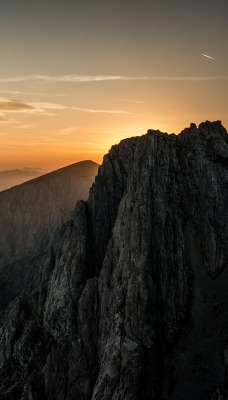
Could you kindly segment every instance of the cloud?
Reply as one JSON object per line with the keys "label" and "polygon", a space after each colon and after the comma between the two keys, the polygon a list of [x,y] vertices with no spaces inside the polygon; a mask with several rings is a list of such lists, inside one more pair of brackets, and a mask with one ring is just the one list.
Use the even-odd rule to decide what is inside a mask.
{"label": "cloud", "polygon": [[0,111],[6,112],[9,111],[16,112],[26,110],[34,110],[34,108],[32,105],[22,102],[18,100],[10,100],[0,99]]}
{"label": "cloud", "polygon": [[29,75],[25,76],[20,76],[4,78],[0,78],[0,83],[22,82],[24,81],[37,80],[52,82],[86,82],[107,81],[120,80],[145,79],[142,77],[137,78],[139,77],[134,78],[121,76],[103,75],[62,75],[58,76],[38,75]]}
{"label": "cloud", "polygon": [[125,102],[133,103],[138,104],[150,104],[149,102],[145,101],[132,100],[128,99],[117,99],[118,101]]}
{"label": "cloud", "polygon": [[65,109],[78,111],[90,113],[98,113],[117,114],[132,114],[132,113],[124,111],[125,110],[111,109],[96,109],[84,108],[72,106],[66,106],[61,104],[57,104],[45,102],[32,102],[31,105],[37,109],[41,110],[46,109],[59,110],[63,110]]}
{"label": "cloud", "polygon": [[70,134],[78,131],[81,127],[82,126],[74,126],[66,128],[65,128],[55,133],[58,135],[61,135]]}
{"label": "cloud", "polygon": [[0,83],[22,82],[26,81],[37,80],[51,82],[70,82],[81,83],[90,82],[113,81],[141,81],[145,80],[158,81],[214,81],[219,80],[226,81],[228,80],[228,76],[166,76],[134,76],[108,75],[61,75],[57,76],[41,75],[26,75],[24,76],[20,76],[4,78],[0,78]]}
{"label": "cloud", "polygon": [[33,108],[37,110],[49,109],[54,110],[60,110],[67,109],[68,107],[64,105],[60,104],[56,104],[47,102],[32,102],[30,103]]}
{"label": "cloud", "polygon": [[96,113],[119,114],[132,114],[123,110],[101,109],[91,109],[83,108],[72,106],[68,106],[60,104],[56,104],[47,102],[36,102],[26,103],[19,100],[0,99],[0,113],[1,111],[4,118],[4,114],[9,112],[13,113],[17,112],[24,113],[32,113],[36,114],[36,113],[48,116],[55,116],[56,114],[46,112],[46,110],[72,110],[84,112],[89,113]]}
{"label": "cloud", "polygon": [[30,129],[34,126],[27,124],[23,125],[20,125],[15,128],[19,129]]}
{"label": "cloud", "polygon": [[73,109],[77,111],[80,111],[90,113],[98,113],[115,114],[133,114],[133,113],[122,110],[114,110],[98,109],[88,109],[76,107],[71,107],[71,109]]}
{"label": "cloud", "polygon": [[67,97],[70,95],[64,94],[54,94],[30,92],[27,92],[15,90],[4,90],[0,89],[0,93],[3,93],[17,96],[20,95],[38,96],[42,96],[59,97]]}
{"label": "cloud", "polygon": [[14,119],[10,119],[6,118],[4,113],[1,113],[0,116],[0,124],[16,124],[18,121]]}
{"label": "cloud", "polygon": [[9,120],[2,116],[0,116],[0,123],[9,123]]}
{"label": "cloud", "polygon": [[45,112],[45,110],[37,107],[30,103],[26,103],[19,100],[11,99],[4,99],[0,98],[0,109],[1,115],[4,119],[6,113],[27,113],[31,114],[32,113],[37,114],[35,113],[41,114],[47,116],[54,116],[57,114],[49,113]]}

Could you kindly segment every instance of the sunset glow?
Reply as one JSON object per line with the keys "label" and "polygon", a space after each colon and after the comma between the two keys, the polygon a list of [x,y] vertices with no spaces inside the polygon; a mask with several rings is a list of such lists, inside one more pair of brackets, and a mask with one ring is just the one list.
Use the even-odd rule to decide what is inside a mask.
{"label": "sunset glow", "polygon": [[[170,8],[147,1],[137,2],[79,1],[48,1],[45,6],[34,1],[21,1],[17,4],[12,0],[1,6],[0,122],[1,153],[0,170],[30,166],[52,170],[85,159],[91,159],[100,163],[104,155],[112,145],[127,137],[145,134],[148,128],[177,133],[192,122],[199,123],[204,120],[222,120],[223,125],[228,127],[228,56],[224,52],[228,39],[227,16],[227,3],[221,0],[219,8],[214,2],[192,2],[188,4],[175,0]],[[213,56],[202,57],[205,53]]]}

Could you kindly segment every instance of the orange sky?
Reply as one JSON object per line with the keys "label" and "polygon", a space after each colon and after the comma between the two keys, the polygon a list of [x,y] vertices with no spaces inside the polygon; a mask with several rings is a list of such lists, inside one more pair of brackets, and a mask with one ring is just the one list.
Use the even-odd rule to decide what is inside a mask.
{"label": "orange sky", "polygon": [[[117,1],[113,4],[100,0],[95,3],[89,0],[79,1],[68,0],[64,3],[59,0],[49,0],[45,6],[34,1],[23,0],[13,8],[10,0],[2,8],[0,17],[1,35],[0,98],[0,170],[24,167],[39,167],[50,170],[85,159],[91,159],[100,163],[112,144],[117,144],[122,138],[144,134],[150,128],[177,133],[192,122],[199,123],[205,120],[221,120],[228,129],[228,73],[228,57],[225,51],[228,35],[226,19],[228,8],[226,1],[221,1],[219,8],[213,1],[185,3],[175,0],[171,3],[161,3],[155,6],[147,0],[141,2]],[[211,55],[214,59],[205,58],[201,53]]]}

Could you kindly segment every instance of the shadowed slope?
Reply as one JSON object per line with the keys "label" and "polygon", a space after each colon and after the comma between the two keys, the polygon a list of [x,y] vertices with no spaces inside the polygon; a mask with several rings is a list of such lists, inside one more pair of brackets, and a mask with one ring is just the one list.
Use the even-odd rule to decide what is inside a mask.
{"label": "shadowed slope", "polygon": [[[10,293],[19,294],[22,289],[30,278],[30,269],[27,273],[28,265],[32,260],[43,254],[59,227],[72,216],[77,200],[81,199],[86,200],[91,186],[97,173],[98,165],[91,161],[84,161],[60,169],[0,193],[0,284],[6,297],[2,304],[5,304],[11,297]],[[17,284],[13,284],[11,276],[18,276]],[[3,295],[1,292],[0,299]],[[2,307],[1,300],[0,305]]]}

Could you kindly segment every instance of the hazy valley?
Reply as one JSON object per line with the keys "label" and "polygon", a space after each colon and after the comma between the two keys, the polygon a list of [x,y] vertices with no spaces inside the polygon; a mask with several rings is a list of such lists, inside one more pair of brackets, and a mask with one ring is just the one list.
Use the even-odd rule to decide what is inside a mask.
{"label": "hazy valley", "polygon": [[0,191],[2,191],[23,183],[30,180],[38,177],[44,174],[45,173],[42,169],[38,169],[26,168],[26,167],[22,169],[0,171]]}

